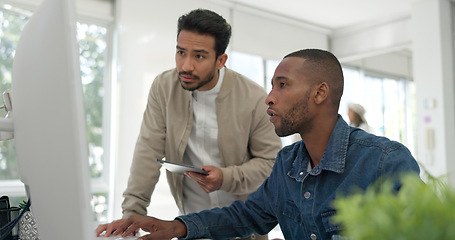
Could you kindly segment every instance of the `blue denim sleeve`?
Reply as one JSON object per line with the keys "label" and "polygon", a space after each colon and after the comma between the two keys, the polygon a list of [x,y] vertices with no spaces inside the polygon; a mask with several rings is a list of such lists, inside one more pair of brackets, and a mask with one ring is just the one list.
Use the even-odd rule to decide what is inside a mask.
{"label": "blue denim sleeve", "polygon": [[203,223],[201,222],[197,216],[197,214],[190,214],[186,215],[183,215],[175,218],[180,220],[186,225],[187,229],[187,233],[186,237],[182,238],[178,238],[181,239],[188,239],[205,238],[209,237],[210,233],[207,230],[207,228],[203,227]]}
{"label": "blue denim sleeve", "polygon": [[252,233],[267,234],[277,223],[275,218],[267,219],[267,214],[264,214],[261,209],[261,204],[248,200],[246,201],[248,202],[236,201],[228,207],[211,209],[200,212],[177,217],[180,220],[186,224],[187,230],[187,235],[185,239],[203,238],[218,239],[232,239],[236,237],[249,237]]}
{"label": "blue denim sleeve", "polygon": [[380,174],[382,179],[386,179],[390,178],[394,180],[395,184],[394,189],[398,191],[401,186],[399,179],[403,174],[414,174],[419,175],[420,171],[420,167],[408,149],[402,144],[397,142],[392,142],[394,143],[391,148],[387,149],[390,151],[385,151],[384,158],[381,162],[379,169]]}
{"label": "blue denim sleeve", "polygon": [[236,237],[247,237],[254,233],[262,235],[266,234],[276,226],[278,222],[272,211],[270,201],[270,197],[274,195],[270,193],[272,186],[271,182],[274,177],[275,166],[271,175],[262,185],[258,190],[250,195],[246,202],[240,201],[236,201],[227,207],[221,208],[216,208],[200,212],[177,217],[180,220],[186,224],[187,230],[187,235],[185,239],[203,238],[218,239],[232,239]]}

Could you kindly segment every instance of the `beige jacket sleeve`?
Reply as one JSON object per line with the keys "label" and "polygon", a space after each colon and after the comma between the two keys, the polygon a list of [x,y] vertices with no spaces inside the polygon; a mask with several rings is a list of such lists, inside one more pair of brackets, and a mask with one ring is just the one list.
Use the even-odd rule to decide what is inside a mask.
{"label": "beige jacket sleeve", "polygon": [[126,218],[132,215],[146,215],[148,206],[149,206],[152,193],[159,178],[161,165],[157,163],[156,158],[163,158],[165,149],[165,119],[161,105],[156,101],[160,101],[153,92],[157,88],[152,85],[148,99],[146,109],[144,112],[142,124],[135,148],[127,188],[123,193],[124,199],[122,205],[123,213],[123,217]]}
{"label": "beige jacket sleeve", "polygon": [[225,80],[232,79],[230,87],[231,91],[223,92],[217,100],[217,113],[219,129],[219,146],[222,157],[226,167],[222,168],[223,176],[223,183],[220,189],[238,195],[240,199],[245,199],[247,195],[257,190],[257,189],[269,175],[275,162],[276,156],[281,147],[281,140],[275,133],[273,124],[269,121],[269,117],[266,112],[267,108],[265,101],[267,95],[264,89],[250,80],[247,80],[241,75],[227,69]]}

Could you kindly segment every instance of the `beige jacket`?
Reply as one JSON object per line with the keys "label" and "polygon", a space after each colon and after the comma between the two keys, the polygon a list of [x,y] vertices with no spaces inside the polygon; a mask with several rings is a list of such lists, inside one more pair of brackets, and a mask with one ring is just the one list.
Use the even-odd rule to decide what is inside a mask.
{"label": "beige jacket", "polygon": [[[232,193],[236,199],[246,200],[247,195],[255,191],[270,174],[277,153],[281,147],[281,141],[277,136],[267,114],[265,101],[266,93],[264,89],[252,81],[232,70],[226,69],[224,79],[216,101],[216,110],[218,126],[218,143],[222,162],[223,182],[220,190]],[[185,149],[187,145],[192,126],[193,117],[191,92],[183,89],[179,83],[177,69],[172,69],[161,74],[154,80],[149,95],[146,109],[144,114],[140,132],[135,149],[127,188],[124,193],[124,200],[122,204],[124,218],[133,215],[146,215],[149,203],[156,184],[159,178],[161,165],[155,159],[166,157],[167,160],[182,163]],[[167,172],[167,178],[173,196],[180,211],[184,212],[182,188],[184,176]]]}

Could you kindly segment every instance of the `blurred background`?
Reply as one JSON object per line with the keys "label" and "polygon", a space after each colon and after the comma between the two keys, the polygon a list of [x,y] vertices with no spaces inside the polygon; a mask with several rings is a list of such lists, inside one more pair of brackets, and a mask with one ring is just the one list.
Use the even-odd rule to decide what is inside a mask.
{"label": "blurred background", "polygon": [[[249,77],[270,91],[270,81],[276,66],[287,53],[306,48],[320,48],[333,52],[341,61],[345,76],[345,89],[339,112],[348,123],[348,106],[353,103],[362,105],[364,119],[368,122],[370,132],[401,142],[409,148],[421,166],[434,176],[443,177],[453,186],[455,182],[455,123],[454,2],[447,0],[286,0],[279,1],[265,0],[76,0],[82,81],[85,98],[90,167],[92,180],[92,205],[98,222],[105,222],[121,217],[122,193],[126,186],[133,150],[139,130],[149,88],[155,76],[165,70],[175,67],[176,22],[179,16],[196,8],[208,8],[222,15],[232,25],[233,33],[229,48],[227,66]],[[11,88],[11,72],[15,49],[23,27],[42,0],[0,0],[0,92]],[[25,200],[25,191],[18,175],[13,140],[0,141],[0,193],[13,199],[13,204]],[[149,211],[151,215],[172,220],[178,213],[165,179],[161,178],[153,197]],[[298,135],[281,139],[285,145],[298,140]]]}

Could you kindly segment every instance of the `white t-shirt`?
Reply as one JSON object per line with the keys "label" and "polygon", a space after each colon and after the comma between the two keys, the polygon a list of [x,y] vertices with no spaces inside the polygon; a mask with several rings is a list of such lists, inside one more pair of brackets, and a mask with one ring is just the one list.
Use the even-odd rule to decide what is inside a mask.
{"label": "white t-shirt", "polygon": [[[187,147],[185,151],[183,159],[184,163],[197,166],[206,165],[212,165],[217,167],[221,167],[221,160],[217,141],[218,131],[215,100],[220,90],[226,69],[222,68],[219,73],[219,79],[216,85],[213,89],[206,91],[193,90],[193,116],[194,120]],[[216,207],[221,207],[230,205],[235,199],[232,194],[219,190],[208,194],[203,191],[196,182],[185,176],[183,190],[183,201],[185,214],[196,212]]]}

